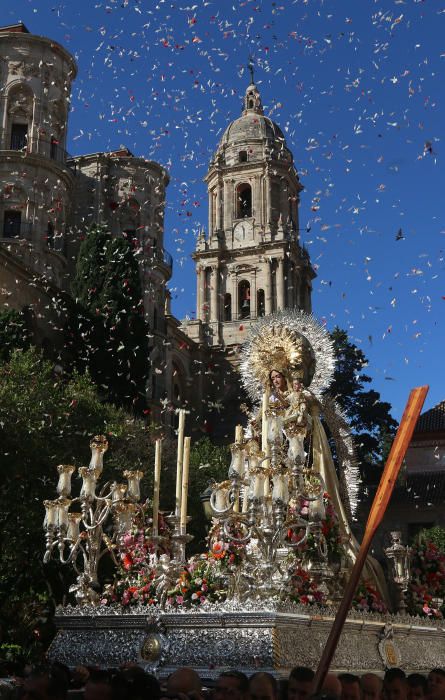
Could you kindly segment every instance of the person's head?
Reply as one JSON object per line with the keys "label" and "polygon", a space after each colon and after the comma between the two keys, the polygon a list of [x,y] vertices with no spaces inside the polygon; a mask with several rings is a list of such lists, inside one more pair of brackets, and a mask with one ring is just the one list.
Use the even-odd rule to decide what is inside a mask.
{"label": "person's head", "polygon": [[361,700],[361,693],[360,682],[358,676],[348,673],[343,673],[338,676],[338,678],[340,681],[342,690],[341,691],[341,700]]}
{"label": "person's head", "polygon": [[408,700],[424,700],[428,693],[428,683],[426,678],[424,675],[417,673],[412,673],[407,677],[408,689]]}
{"label": "person's head", "polygon": [[126,687],[128,697],[132,700],[146,700],[150,697],[150,700],[159,700],[161,694],[159,682],[154,675],[147,673],[140,667],[133,665],[125,668],[121,670],[119,675]]}
{"label": "person's head", "polygon": [[171,674],[167,680],[166,687],[167,693],[169,696],[180,695],[186,695],[190,698],[201,698],[202,692],[202,682],[198,674],[191,668],[184,667],[178,669]]}
{"label": "person's head", "polygon": [[287,691],[287,700],[307,700],[312,693],[313,689],[313,681],[315,674],[309,667],[295,667],[291,672],[289,676]]}
{"label": "person's head", "polygon": [[381,700],[383,682],[380,677],[373,673],[367,673],[360,678],[360,682],[363,700]]}
{"label": "person's head", "polygon": [[269,378],[270,382],[272,388],[282,391],[285,391],[287,387],[286,380],[284,376],[280,371],[276,370],[272,370],[269,374]]}
{"label": "person's head", "polygon": [[114,696],[113,688],[112,684],[111,673],[104,671],[93,669],[90,671],[84,687],[84,700],[113,700]]}
{"label": "person's head", "polygon": [[428,678],[428,691],[430,700],[445,700],[445,670],[440,668],[435,668],[429,673]]}
{"label": "person's head", "polygon": [[408,687],[406,677],[406,675],[402,669],[396,668],[392,668],[387,670],[384,677],[383,686],[383,696],[384,700],[407,700]]}
{"label": "person's head", "polygon": [[340,699],[342,691],[342,687],[341,683],[339,679],[336,675],[332,673],[328,673],[325,678],[322,687],[322,693],[330,696],[334,696]]}
{"label": "person's head", "polygon": [[68,679],[66,673],[60,667],[43,666],[31,668],[24,679],[21,698],[25,700],[66,700],[68,691]]}
{"label": "person's head", "polygon": [[239,671],[226,671],[221,673],[217,679],[213,694],[214,700],[244,700],[247,696],[249,685],[248,677],[243,673]]}
{"label": "person's head", "polygon": [[274,676],[266,672],[260,672],[252,675],[249,681],[249,696],[250,700],[278,700],[278,684]]}

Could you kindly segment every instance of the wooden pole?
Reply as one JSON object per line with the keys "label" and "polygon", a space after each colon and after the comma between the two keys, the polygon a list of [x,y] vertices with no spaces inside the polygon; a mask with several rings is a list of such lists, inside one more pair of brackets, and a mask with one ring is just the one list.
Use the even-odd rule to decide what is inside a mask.
{"label": "wooden pole", "polygon": [[314,680],[314,694],[320,691],[334,655],[343,626],[350,608],[373,537],[382,519],[388,504],[404,457],[409,444],[429,387],[425,386],[415,388],[411,392],[389,455],[371,508],[366,527],[364,537],[342,599],[320,660]]}

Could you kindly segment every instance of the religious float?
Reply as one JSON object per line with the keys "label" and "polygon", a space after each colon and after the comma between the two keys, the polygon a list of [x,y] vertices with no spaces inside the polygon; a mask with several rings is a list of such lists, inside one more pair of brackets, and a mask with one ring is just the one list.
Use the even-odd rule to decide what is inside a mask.
{"label": "religious float", "polygon": [[[162,440],[156,442],[153,496],[148,515],[140,493],[141,471],[125,471],[126,483],[100,483],[107,442],[101,435],[91,441],[92,457],[89,466],[78,469],[83,483],[78,497],[71,497],[72,465],[59,465],[58,498],[45,501],[46,561],[54,556],[75,568],[78,580],[70,589],[77,603],[57,609],[56,620],[58,630],[48,656],[72,666],[83,664],[111,667],[133,661],[163,677],[179,666],[193,666],[203,678],[215,678],[223,669],[234,668],[250,673],[262,669],[284,678],[295,665],[317,667],[346,589],[358,568],[359,546],[349,525],[357,507],[359,475],[350,428],[334,400],[326,394],[335,367],[331,337],[311,314],[286,310],[258,320],[242,350],[241,378],[253,404],[247,428],[237,427],[226,480],[212,485],[210,499],[212,514],[208,551],[187,559],[187,498],[189,475],[190,437],[184,437],[184,410],[179,413],[176,495],[171,514],[159,512]],[[331,669],[360,672],[381,671],[392,666],[422,672],[445,664],[445,631],[440,620],[408,616],[405,610],[403,593],[409,577],[409,552],[394,532],[386,552],[399,597],[397,612],[390,612],[387,584],[380,564],[368,555],[364,561],[353,603],[336,644]],[[101,589],[98,579],[99,560],[108,555],[119,571],[113,584]]]}

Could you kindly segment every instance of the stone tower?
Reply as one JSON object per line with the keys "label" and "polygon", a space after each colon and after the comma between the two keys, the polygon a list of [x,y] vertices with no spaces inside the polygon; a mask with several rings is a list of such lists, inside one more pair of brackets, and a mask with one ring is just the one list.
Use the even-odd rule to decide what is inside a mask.
{"label": "stone tower", "polygon": [[66,226],[74,175],[67,163],[66,133],[71,85],[77,71],[74,59],[62,46],[47,38],[30,34],[23,23],[0,28],[0,245],[32,271],[41,275],[61,289],[67,285]]}
{"label": "stone tower", "polygon": [[185,331],[196,341],[228,351],[246,339],[246,330],[251,322],[264,315],[289,307],[311,311],[311,281],[315,276],[308,254],[299,241],[299,202],[301,185],[282,131],[271,119],[264,115],[260,93],[252,77],[244,96],[242,115],[227,127],[212,159],[205,179],[208,189],[208,234],[200,233],[193,258],[196,262],[197,284],[197,309],[196,320],[188,323]]}

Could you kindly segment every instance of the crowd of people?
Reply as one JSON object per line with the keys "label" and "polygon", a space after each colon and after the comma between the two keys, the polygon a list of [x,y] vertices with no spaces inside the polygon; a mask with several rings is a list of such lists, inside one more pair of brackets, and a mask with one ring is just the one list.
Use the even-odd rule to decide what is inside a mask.
{"label": "crowd of people", "polygon": [[61,664],[26,668],[20,675],[0,680],[0,700],[19,698],[23,700],[378,700],[445,700],[445,669],[435,668],[427,675],[418,673],[406,674],[401,668],[390,668],[382,677],[374,673],[366,673],[360,676],[350,673],[328,673],[319,692],[315,694],[314,671],[306,667],[297,667],[292,670],[288,679],[279,681],[269,672],[257,672],[249,677],[240,671],[228,670],[221,673],[215,681],[204,683],[196,671],[190,668],[179,668],[164,680],[159,681],[156,677],[136,665],[130,665],[120,669],[102,670],[94,668],[78,667],[73,671]]}

